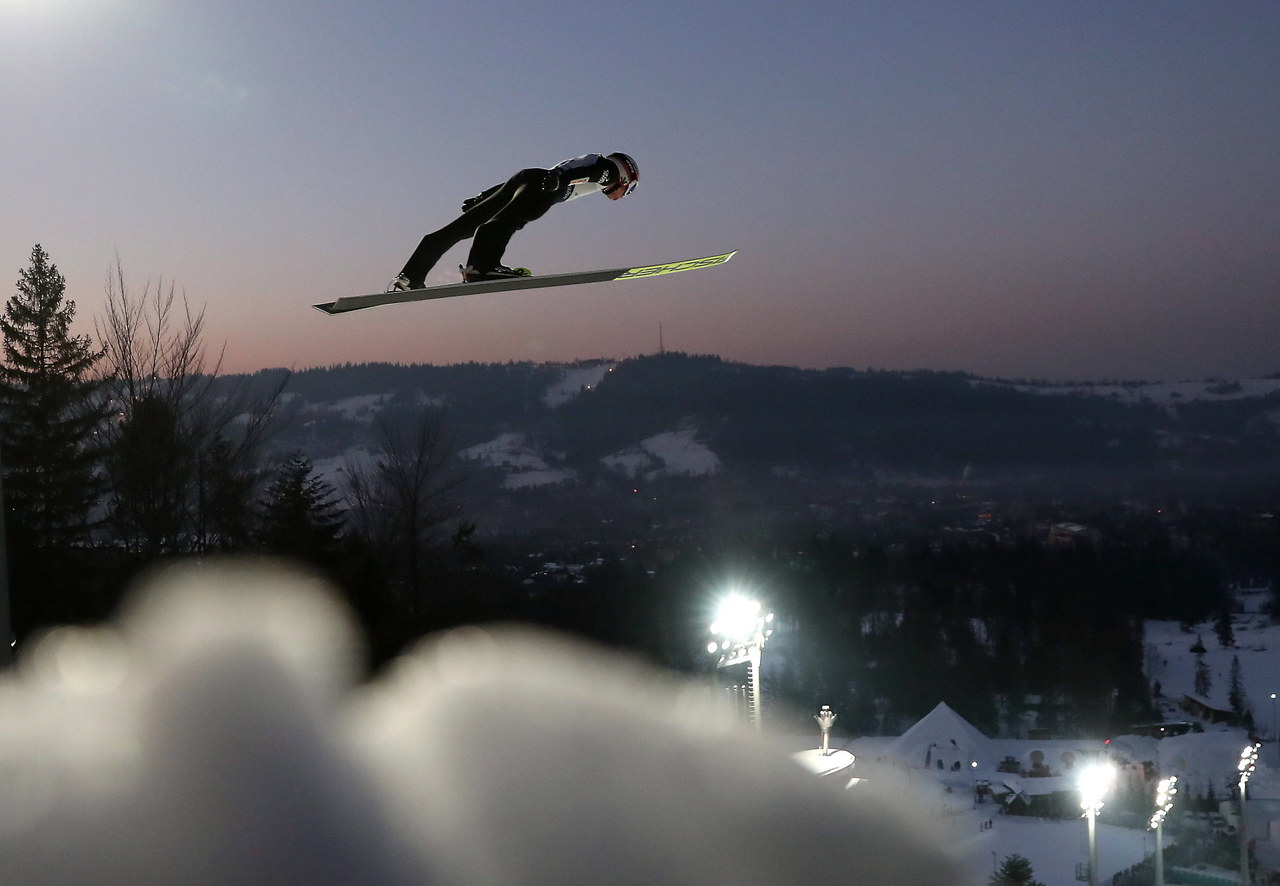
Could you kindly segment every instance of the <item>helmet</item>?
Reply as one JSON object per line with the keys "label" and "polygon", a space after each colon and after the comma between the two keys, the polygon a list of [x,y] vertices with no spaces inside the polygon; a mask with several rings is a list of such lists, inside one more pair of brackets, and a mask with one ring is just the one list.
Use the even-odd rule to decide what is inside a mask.
{"label": "helmet", "polygon": [[616,152],[607,155],[606,159],[612,162],[617,172],[617,179],[616,183],[606,188],[604,192],[611,200],[618,200],[634,191],[639,178],[638,168],[633,158],[624,153]]}

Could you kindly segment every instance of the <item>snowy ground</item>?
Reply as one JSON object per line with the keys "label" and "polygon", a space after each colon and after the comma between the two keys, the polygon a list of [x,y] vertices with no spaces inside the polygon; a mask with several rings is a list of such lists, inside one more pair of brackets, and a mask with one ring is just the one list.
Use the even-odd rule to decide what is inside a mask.
{"label": "snowy ground", "polygon": [[1280,626],[1271,624],[1270,618],[1260,614],[1245,614],[1234,617],[1235,646],[1227,648],[1221,646],[1210,622],[1198,625],[1189,633],[1183,633],[1176,622],[1148,621],[1146,627],[1148,679],[1160,682],[1162,692],[1170,705],[1178,703],[1184,694],[1193,694],[1196,655],[1189,650],[1199,637],[1206,651],[1203,657],[1209,671],[1211,686],[1205,698],[1218,708],[1230,709],[1228,698],[1233,657],[1238,658],[1247,706],[1253,710],[1257,733],[1271,739],[1276,737],[1276,701],[1271,698],[1272,693],[1280,694]]}
{"label": "snowy ground", "polygon": [[340,413],[345,420],[357,421],[371,423],[385,404],[392,396],[388,394],[371,394],[350,397],[339,400],[330,405],[329,409]]}
{"label": "snowy ground", "polygon": [[460,451],[461,458],[504,470],[507,474],[503,482],[504,489],[517,489],[556,484],[576,479],[575,471],[551,466],[539,451],[530,445],[525,435],[508,431],[491,440]]}
{"label": "snowy ground", "polygon": [[[967,876],[966,883],[985,884],[995,867],[1007,856],[1017,854],[1029,858],[1038,880],[1049,886],[1075,886],[1077,865],[1087,861],[1087,825],[1083,819],[1063,821],[1000,815],[994,802],[973,807],[969,790],[974,778],[1005,778],[989,770],[987,761],[971,776],[946,776],[956,782],[951,794],[927,770],[879,769],[874,761],[885,758],[895,738],[861,738],[845,743],[859,758],[853,773],[891,781],[894,791],[910,797],[921,818],[939,825],[941,840],[950,848]],[[1236,647],[1222,649],[1210,623],[1196,626],[1187,634],[1175,622],[1151,621],[1146,624],[1147,662],[1152,680],[1160,680],[1168,706],[1192,691],[1196,655],[1189,650],[1200,635],[1213,682],[1207,700],[1226,709],[1232,657],[1240,658],[1242,682],[1262,734],[1271,731],[1273,708],[1270,692],[1280,693],[1280,628],[1263,615],[1246,613],[1234,618]],[[1236,777],[1236,760],[1248,737],[1240,730],[1205,723],[1206,732],[1162,739],[1113,738],[1111,748],[1133,752],[1135,759],[1155,759],[1163,774],[1177,774],[1182,784],[1197,793],[1212,781],[1219,796],[1226,796]],[[1103,883],[1155,852],[1154,832],[1121,827],[1101,821],[1098,827],[1099,870]],[[1058,744],[1100,746],[1100,740],[1069,743],[990,739],[988,753],[994,760],[1006,754],[1021,758],[1034,745],[1056,760]],[[1254,778],[1257,800],[1267,784],[1277,781],[1271,770],[1261,769]],[[1166,720],[1190,719],[1184,712],[1168,707]],[[1254,609],[1266,594],[1252,594],[1248,605]],[[1264,747],[1264,767],[1276,745]]]}
{"label": "snowy ground", "polygon": [[[858,769],[868,780],[847,793],[804,772],[749,731],[716,717],[704,691],[595,650],[538,633],[467,629],[427,643],[367,685],[356,685],[358,641],[348,615],[309,578],[241,564],[230,571],[209,565],[155,577],[149,594],[125,609],[113,627],[62,629],[23,649],[21,665],[0,680],[0,881],[34,884],[361,882],[544,885],[624,880],[682,886],[830,882],[985,885],[995,867],[1010,854],[1025,856],[1045,886],[1072,886],[1087,855],[1086,823],[1000,816],[994,802],[973,807],[970,772],[936,773],[874,762],[895,739],[860,739]],[[1232,768],[1239,732],[1211,732],[1159,741],[1160,764]],[[1101,823],[1098,835],[1099,872],[1104,883],[1154,850],[1152,833]],[[1151,629],[1170,691],[1189,675],[1189,636],[1158,622]],[[1237,630],[1260,685],[1265,687],[1275,629],[1251,619]],[[148,840],[136,840],[138,821],[148,821]],[[996,759],[1014,746],[992,739]],[[956,780],[950,793],[938,777]]]}
{"label": "snowy ground", "polygon": [[1280,379],[1275,378],[1232,380],[1228,382],[1213,379],[1142,383],[1090,384],[1019,384],[1010,382],[981,380],[978,384],[992,384],[1012,387],[1025,392],[1055,395],[1080,395],[1104,397],[1130,403],[1150,403],[1166,406],[1198,400],[1207,401],[1229,400],[1264,396],[1280,390]]}
{"label": "snowy ground", "polygon": [[613,371],[617,363],[608,362],[567,369],[559,380],[547,388],[543,395],[544,404],[554,408],[568,402],[574,398],[583,390],[589,390],[601,381],[608,373]]}
{"label": "snowy ground", "polygon": [[[1239,657],[1243,684],[1260,733],[1271,733],[1275,704],[1269,693],[1280,692],[1280,626],[1271,625],[1269,617],[1258,614],[1241,614],[1234,621],[1236,647],[1223,649],[1209,623],[1196,626],[1190,634],[1182,632],[1177,622],[1149,621],[1146,625],[1149,679],[1159,680],[1170,705],[1193,690],[1196,655],[1189,650],[1200,635],[1213,682],[1207,700],[1226,709],[1232,657]],[[1030,859],[1037,877],[1048,886],[1074,886],[1076,864],[1087,858],[1085,821],[1058,822],[992,815],[993,829],[982,832],[978,824],[989,816],[981,809],[955,814],[951,828],[970,875],[990,874],[993,862],[1015,852]],[[1219,780],[1234,781],[1235,760],[1246,739],[1242,731],[1210,726],[1205,734],[1166,739],[1156,745],[1161,770],[1190,782],[1208,779],[1212,772]],[[1099,867],[1104,880],[1154,852],[1154,834],[1100,823],[1098,837]],[[1184,719],[1187,715],[1171,708],[1166,714],[1166,719]],[[1275,744],[1263,749],[1274,752]]]}
{"label": "snowy ground", "polygon": [[698,441],[696,429],[684,428],[680,430],[661,433],[645,439],[635,446],[606,456],[600,460],[607,466],[622,472],[631,479],[640,477],[648,481],[660,476],[697,476],[713,474],[720,469],[720,460],[714,452]]}
{"label": "snowy ground", "polygon": [[[999,862],[1011,854],[1018,854],[1030,859],[1037,879],[1049,886],[1074,886],[1077,882],[1076,865],[1087,861],[1087,824],[1084,819],[1068,822],[1044,820],[1025,817],[994,815],[994,803],[952,816],[950,831],[964,871],[972,883],[984,883]],[[1137,863],[1154,851],[1154,832],[1138,831],[1099,822],[1097,834],[1098,864],[1101,882],[1109,882],[1111,877]],[[993,824],[989,830],[980,830],[980,824],[988,820]]]}
{"label": "snowy ground", "polygon": [[[1077,865],[1087,863],[1087,824],[1084,819],[1056,820],[1001,815],[994,800],[974,806],[968,778],[956,776],[956,786],[951,793],[928,772],[876,763],[877,751],[883,751],[893,740],[863,739],[850,743],[860,751],[852,773],[868,780],[850,789],[855,796],[863,784],[878,783],[881,789],[910,801],[919,829],[928,832],[946,848],[963,876],[962,883],[984,886],[994,870],[1007,856],[1018,854],[1031,861],[1036,878],[1047,886],[1075,886]],[[1136,830],[1099,822],[1097,839],[1099,872],[1104,883],[1154,852],[1154,832]]]}
{"label": "snowy ground", "polygon": [[[626,448],[602,457],[601,462],[607,467],[633,479],[640,478],[651,480],[660,476],[700,476],[715,473],[721,467],[718,455],[697,440],[697,429],[686,427],[653,435]],[[461,451],[461,457],[505,470],[504,488],[517,489],[559,484],[577,479],[576,471],[556,466],[552,457],[541,451],[523,434],[509,432]],[[559,379],[543,392],[543,401],[552,407],[561,406],[600,382],[617,364],[601,363],[565,370]]]}
{"label": "snowy ground", "polygon": [[370,683],[357,686],[359,645],[349,615],[310,578],[245,564],[220,568],[212,562],[154,577],[149,592],[106,628],[63,628],[24,648],[21,666],[0,679],[0,881],[31,886],[119,886],[147,883],[337,886],[350,883],[539,886],[617,882],[685,886],[855,882],[875,886],[958,883],[951,861],[898,797],[864,792],[858,797],[813,777],[710,709],[705,691],[598,649],[532,631],[471,628],[439,637],[406,655]]}

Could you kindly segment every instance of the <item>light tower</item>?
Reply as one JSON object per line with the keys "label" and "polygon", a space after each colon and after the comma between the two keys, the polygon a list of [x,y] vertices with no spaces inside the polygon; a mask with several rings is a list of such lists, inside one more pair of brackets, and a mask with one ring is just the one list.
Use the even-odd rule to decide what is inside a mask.
{"label": "light tower", "polygon": [[1081,806],[1088,821],[1088,886],[1098,886],[1096,831],[1096,818],[1102,807],[1104,798],[1111,788],[1115,777],[1115,769],[1112,764],[1105,762],[1094,762],[1083,769],[1078,778]]}
{"label": "light tower", "polygon": [[1155,811],[1150,821],[1150,827],[1154,829],[1156,833],[1155,866],[1155,886],[1164,886],[1163,855],[1163,841],[1162,830],[1163,822],[1173,804],[1173,798],[1177,791],[1176,785],[1177,781],[1177,776],[1168,776],[1158,781],[1155,803]]}
{"label": "light tower", "polygon": [[721,668],[746,662],[748,666],[748,711],[757,729],[761,727],[761,701],[759,691],[759,673],[762,649],[772,633],[773,613],[764,613],[759,601],[734,594],[727,597],[720,604],[715,621],[709,626],[713,640],[707,645],[708,653],[720,655],[716,667]]}
{"label": "light tower", "polygon": [[1260,744],[1252,743],[1242,750],[1238,764],[1239,780],[1240,819],[1238,833],[1240,848],[1240,876],[1242,884],[1247,884],[1252,882],[1248,851],[1248,843],[1246,823],[1246,786],[1256,766]]}

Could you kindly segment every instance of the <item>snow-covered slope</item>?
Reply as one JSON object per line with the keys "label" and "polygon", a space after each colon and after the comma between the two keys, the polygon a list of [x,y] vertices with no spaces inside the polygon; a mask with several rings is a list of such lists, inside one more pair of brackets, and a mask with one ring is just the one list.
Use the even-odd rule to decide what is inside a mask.
{"label": "snow-covered slope", "polygon": [[570,401],[585,389],[589,390],[600,382],[606,375],[614,370],[617,362],[601,362],[601,363],[576,366],[564,370],[560,379],[548,387],[543,395],[543,403],[554,408]]}
{"label": "snow-covered slope", "polygon": [[1277,700],[1270,698],[1272,693],[1280,694],[1280,625],[1272,624],[1269,617],[1255,613],[1236,615],[1233,621],[1234,647],[1222,647],[1210,622],[1194,626],[1190,633],[1183,632],[1177,622],[1151,621],[1146,622],[1147,666],[1149,680],[1160,683],[1162,693],[1171,705],[1181,701],[1183,695],[1194,695],[1196,658],[1191,648],[1200,638],[1204,648],[1203,659],[1207,667],[1210,685],[1203,698],[1220,709],[1229,710],[1232,661],[1238,658],[1246,705],[1252,709],[1258,732],[1274,738],[1277,728]]}
{"label": "snow-covered slope", "polygon": [[1280,378],[1231,380],[1196,380],[1158,382],[1057,384],[1051,383],[1038,384],[991,380],[977,380],[975,384],[1006,386],[1027,392],[1051,395],[1095,396],[1130,403],[1148,403],[1167,406],[1196,401],[1223,401],[1265,396],[1280,391]]}
{"label": "snow-covered slope", "polygon": [[720,468],[720,461],[716,454],[697,440],[697,431],[691,427],[650,436],[629,448],[602,457],[601,462],[610,468],[622,472],[629,478],[651,480],[664,476],[702,476],[716,473]]}
{"label": "snow-covered slope", "polygon": [[503,488],[517,489],[556,484],[576,479],[576,472],[570,469],[550,465],[542,453],[532,446],[524,434],[508,432],[490,440],[463,450],[459,454],[463,459],[506,471]]}

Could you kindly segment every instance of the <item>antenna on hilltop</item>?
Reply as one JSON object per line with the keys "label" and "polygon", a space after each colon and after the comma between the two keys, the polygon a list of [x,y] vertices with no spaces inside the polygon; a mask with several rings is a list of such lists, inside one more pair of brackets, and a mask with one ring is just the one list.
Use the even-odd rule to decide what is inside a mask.
{"label": "antenna on hilltop", "polygon": [[665,350],[663,334],[663,324],[659,322],[659,345],[658,352],[659,356],[665,355]]}

